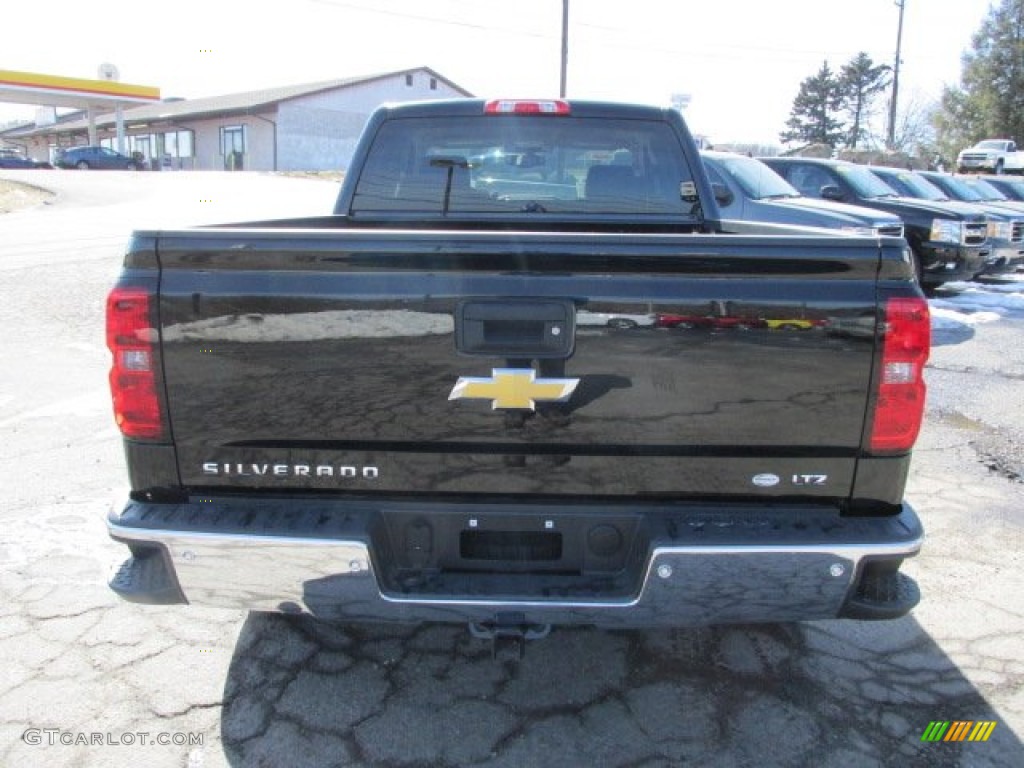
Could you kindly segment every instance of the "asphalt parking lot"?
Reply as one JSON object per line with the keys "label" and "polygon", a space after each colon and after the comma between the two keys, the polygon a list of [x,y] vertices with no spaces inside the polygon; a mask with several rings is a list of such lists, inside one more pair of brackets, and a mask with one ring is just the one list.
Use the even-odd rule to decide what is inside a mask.
{"label": "asphalt parking lot", "polygon": [[[930,407],[907,490],[929,533],[923,553],[906,567],[922,587],[923,603],[905,619],[875,624],[844,621],[649,632],[562,629],[528,648],[524,661],[499,657],[457,625],[335,627],[299,619],[188,607],[148,607],[119,603],[106,586],[109,568],[124,552],[104,533],[105,510],[126,483],[119,438],[110,417],[103,332],[104,301],[131,228],[319,214],[331,209],[335,183],[247,174],[149,174],[50,171],[2,174],[55,188],[57,197],[0,216],[0,641],[0,764],[7,766],[539,766],[1018,766],[1024,764],[1024,456],[1024,281],[959,287],[932,300],[936,343],[928,372]],[[928,742],[921,738],[934,721],[994,722],[985,742]]]}

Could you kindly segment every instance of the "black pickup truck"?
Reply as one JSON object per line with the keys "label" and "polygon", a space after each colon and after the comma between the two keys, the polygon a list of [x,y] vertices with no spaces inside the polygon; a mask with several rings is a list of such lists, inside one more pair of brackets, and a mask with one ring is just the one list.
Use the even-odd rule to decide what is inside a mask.
{"label": "black pickup truck", "polygon": [[933,289],[947,282],[970,279],[985,270],[991,257],[991,249],[988,239],[988,218],[976,208],[953,202],[936,202],[902,196],[874,174],[866,167],[843,161],[797,157],[776,157],[761,159],[804,195],[867,207],[897,215],[903,220],[906,238],[913,252],[919,281],[927,289]]}
{"label": "black pickup truck", "polygon": [[[847,236],[745,224],[737,235],[720,218],[694,142],[677,111],[588,101],[463,101],[381,107],[369,121],[331,216],[134,234],[107,308],[114,412],[124,438],[131,490],[108,516],[109,533],[131,551],[110,584],[127,601],[192,603],[309,614],[334,620],[460,621],[483,633],[540,634],[553,623],[643,626],[902,616],[916,604],[919,590],[898,568],[922,546],[922,524],[902,495],[920,422],[930,335],[929,312],[903,238]],[[742,329],[657,327],[655,316],[706,314],[711,307],[751,323]],[[632,324],[593,320],[650,317]]]}
{"label": "black pickup truck", "polygon": [[978,188],[987,184],[978,177],[959,178],[931,172],[908,171],[892,168],[872,167],[871,171],[902,196],[956,205],[966,208],[974,208],[983,213],[988,220],[988,256],[984,267],[976,277],[987,275],[997,275],[1015,272],[1024,259],[1024,207],[1008,200],[995,189],[989,190],[995,197],[985,199],[988,195]]}

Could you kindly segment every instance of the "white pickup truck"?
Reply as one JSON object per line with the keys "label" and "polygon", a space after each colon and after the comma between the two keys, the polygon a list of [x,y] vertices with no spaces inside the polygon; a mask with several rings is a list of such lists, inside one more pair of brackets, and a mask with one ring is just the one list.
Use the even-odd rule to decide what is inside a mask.
{"label": "white pickup truck", "polygon": [[1018,152],[1015,141],[1004,139],[990,139],[978,142],[975,146],[961,151],[957,158],[957,171],[961,173],[984,171],[992,172],[997,174],[1008,173],[1024,173],[1024,152]]}

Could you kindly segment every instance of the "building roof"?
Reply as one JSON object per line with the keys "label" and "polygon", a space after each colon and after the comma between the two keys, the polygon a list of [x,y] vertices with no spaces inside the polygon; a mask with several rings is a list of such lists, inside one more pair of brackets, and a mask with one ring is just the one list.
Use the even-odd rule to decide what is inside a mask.
{"label": "building roof", "polygon": [[[0,70],[0,101],[55,107],[64,107],[80,109],[95,108],[110,109],[116,106],[131,106],[159,101],[160,93],[158,88],[104,79],[100,80],[75,78],[37,73],[6,70]],[[111,76],[116,76],[116,69],[105,64]]]}
{"label": "building roof", "polygon": [[[409,74],[426,73],[466,96],[473,95],[427,66],[391,72],[303,84],[277,87],[226,95],[193,99],[169,100],[125,110],[122,115],[127,128],[133,124],[225,116],[258,112],[286,101],[325,92]],[[88,119],[82,118],[58,125],[30,126],[4,132],[12,138],[59,132],[63,133],[88,130]],[[115,124],[115,114],[105,114],[95,118],[96,127],[109,127]]]}

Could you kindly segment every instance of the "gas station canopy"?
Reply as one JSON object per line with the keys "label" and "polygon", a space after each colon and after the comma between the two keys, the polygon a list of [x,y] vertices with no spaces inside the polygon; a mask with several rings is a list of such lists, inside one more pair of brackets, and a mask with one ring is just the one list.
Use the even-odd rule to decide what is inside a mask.
{"label": "gas station canopy", "polygon": [[160,88],[103,80],[82,79],[14,71],[0,70],[0,102],[5,102],[98,111],[149,103],[160,100]]}
{"label": "gas station canopy", "polygon": [[119,151],[123,151],[125,138],[123,120],[123,108],[159,101],[160,93],[158,88],[117,82],[113,80],[102,80],[82,79],[4,70],[0,70],[0,102],[6,102],[78,109],[86,111],[89,125],[88,129],[90,146],[97,144],[96,117],[100,112],[113,110],[116,116],[118,147]]}

